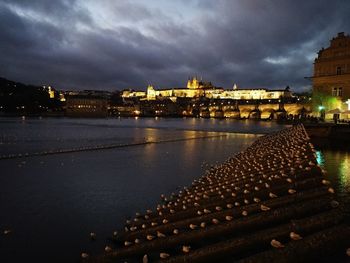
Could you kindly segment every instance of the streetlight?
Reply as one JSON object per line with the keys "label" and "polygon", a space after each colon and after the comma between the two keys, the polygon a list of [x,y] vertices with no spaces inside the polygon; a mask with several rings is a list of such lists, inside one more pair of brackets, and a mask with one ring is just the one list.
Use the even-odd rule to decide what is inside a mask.
{"label": "streetlight", "polygon": [[325,107],[323,105],[319,105],[321,106],[318,106],[318,108],[320,112],[320,117],[323,121],[325,118]]}
{"label": "streetlight", "polygon": [[348,106],[348,110],[350,110],[350,99],[349,99],[345,102]]}

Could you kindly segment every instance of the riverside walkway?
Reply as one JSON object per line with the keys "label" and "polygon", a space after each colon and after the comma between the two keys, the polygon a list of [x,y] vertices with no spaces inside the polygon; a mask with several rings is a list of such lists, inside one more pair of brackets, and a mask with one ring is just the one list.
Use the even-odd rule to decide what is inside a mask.
{"label": "riverside walkway", "polygon": [[326,178],[325,173],[317,163],[315,151],[303,126],[299,125],[260,138],[248,148],[219,165],[210,169],[190,186],[169,196],[161,196],[161,201],[155,209],[136,214],[134,218],[127,221],[124,229],[111,237],[112,243],[105,247],[105,253],[97,257],[91,257],[82,253],[83,261],[94,262],[248,262],[314,262],[336,257],[344,258],[350,245],[350,227],[344,223],[342,207],[336,200],[335,192]]}

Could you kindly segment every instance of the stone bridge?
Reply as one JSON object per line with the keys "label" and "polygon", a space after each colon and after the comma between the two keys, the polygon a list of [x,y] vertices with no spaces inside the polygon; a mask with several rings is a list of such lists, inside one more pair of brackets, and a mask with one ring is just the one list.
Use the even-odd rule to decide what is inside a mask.
{"label": "stone bridge", "polygon": [[217,105],[209,106],[208,109],[210,113],[210,117],[217,117],[238,118],[261,119],[266,119],[270,118],[275,119],[280,115],[297,115],[308,114],[312,112],[311,105],[307,104],[297,103],[293,103],[291,104],[250,104],[238,105],[238,110],[236,105]]}

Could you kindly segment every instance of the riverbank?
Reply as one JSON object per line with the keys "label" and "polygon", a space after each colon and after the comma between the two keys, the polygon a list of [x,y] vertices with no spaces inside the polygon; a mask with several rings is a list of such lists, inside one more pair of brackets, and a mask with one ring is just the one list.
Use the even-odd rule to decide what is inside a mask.
{"label": "riverbank", "polygon": [[331,123],[305,123],[305,128],[311,138],[319,143],[324,144],[338,143],[342,144],[346,143],[348,146],[350,143],[350,125],[347,123],[337,123],[339,124]]}
{"label": "riverbank", "polygon": [[[237,117],[226,117],[222,115],[216,115],[212,116],[208,115],[203,116],[187,115],[186,116],[179,114],[164,115],[148,114],[141,115],[129,114],[121,114],[117,115],[113,114],[95,115],[91,114],[81,115],[68,115],[63,112],[54,112],[32,113],[0,113],[0,118],[12,118],[16,117],[21,118],[59,118],[82,119],[103,119],[112,118],[116,119],[121,118],[140,118],[145,119],[152,118],[175,119],[189,118],[204,119],[228,119],[240,121],[250,120],[259,121],[277,121],[277,119],[269,118],[270,117],[262,118]],[[293,123],[293,121],[278,121],[282,124],[284,123],[289,124]]]}
{"label": "riverbank", "polygon": [[[106,255],[91,260],[95,262],[110,262],[115,261],[142,262],[212,262],[216,261],[269,262],[299,262],[300,256],[306,261],[323,260],[328,257],[346,260],[346,248],[350,246],[348,239],[350,228],[344,224],[343,214],[329,181],[325,179],[323,170],[317,165],[316,154],[303,127],[298,126],[260,138],[246,150],[209,170],[198,180],[193,181],[191,186],[169,196],[163,196],[155,210],[148,210],[144,213],[138,213],[126,223],[125,229],[110,238],[114,241],[105,247]],[[82,258],[88,258],[88,254],[83,253]]]}

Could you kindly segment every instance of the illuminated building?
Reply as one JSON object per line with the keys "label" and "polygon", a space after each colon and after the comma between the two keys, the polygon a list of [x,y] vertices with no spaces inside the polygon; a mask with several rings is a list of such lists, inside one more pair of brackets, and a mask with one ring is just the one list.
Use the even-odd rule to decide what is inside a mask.
{"label": "illuminated building", "polygon": [[187,89],[212,89],[214,88],[211,82],[203,82],[202,80],[198,80],[197,77],[191,77],[193,78],[189,78],[187,84]]}
{"label": "illuminated building", "polygon": [[133,91],[127,90],[122,92],[122,97],[125,98],[137,97],[143,100],[149,100],[170,99],[175,102],[177,98],[194,98],[205,97],[211,99],[220,99],[243,100],[266,100],[273,99],[277,100],[283,98],[289,98],[293,96],[288,88],[281,90],[270,90],[261,88],[257,89],[239,89],[236,84],[232,87],[234,88],[229,90],[225,90],[222,88],[213,86],[211,82],[206,82],[200,81],[195,77],[188,80],[186,88],[159,89],[155,89],[153,85],[148,85],[146,92],[138,91]]}
{"label": "illuminated building", "polygon": [[50,99],[54,99],[55,97],[55,91],[51,86],[45,87],[47,86],[43,86],[43,88],[48,94]]}
{"label": "illuminated building", "polygon": [[122,98],[139,98],[146,97],[146,93],[145,91],[141,91],[127,90],[123,90],[122,93]]}
{"label": "illuminated building", "polygon": [[50,99],[54,99],[55,97],[55,92],[51,87],[50,85],[48,88],[48,91]]}
{"label": "illuminated building", "polygon": [[[262,88],[250,89],[239,89],[235,83],[232,89],[226,90],[220,87],[216,87],[210,82],[204,82],[194,77],[187,81],[187,86],[182,88],[161,89],[157,89],[152,85],[148,85],[146,92],[129,90],[124,90],[121,95],[123,99],[124,103],[140,104],[140,116],[198,116],[206,118],[210,117],[217,118],[238,118],[273,119],[282,118],[288,114],[296,115],[300,115],[300,110],[308,106],[298,103],[288,87],[284,89],[276,90],[270,90]],[[129,115],[136,115],[130,108]],[[284,103],[287,103],[284,107]]]}
{"label": "illuminated building", "polygon": [[235,88],[232,90],[226,90],[219,94],[218,98],[224,99],[243,100],[264,100],[275,99],[288,98],[292,97],[292,95],[289,89],[290,88],[288,88],[281,90],[256,89],[241,89]]}
{"label": "illuminated building", "polygon": [[198,88],[198,89],[179,88],[167,89],[163,89],[157,90],[151,85],[150,84],[147,88],[147,94],[146,99],[149,100],[154,100],[168,98],[172,100],[172,101],[176,101],[176,98],[190,98],[199,97],[204,95],[204,91]]}
{"label": "illuminated building", "polygon": [[199,82],[195,76],[194,78],[190,79],[189,77],[187,84],[187,88],[190,89],[196,89],[200,88]]}
{"label": "illuminated building", "polygon": [[313,92],[314,110],[319,113],[323,112],[323,116],[327,119],[334,118],[348,118],[350,114],[350,107],[345,103],[349,102],[350,96],[350,37],[342,32],[330,41],[330,46],[326,48],[322,48],[318,53],[318,57],[315,59],[314,66],[314,73],[312,78],[313,84]]}
{"label": "illuminated building", "polygon": [[65,96],[66,102],[66,115],[73,117],[103,117],[107,116],[108,112],[108,99],[101,95],[96,94],[93,92],[89,92],[85,91],[83,92],[69,92],[69,94]]}
{"label": "illuminated building", "polygon": [[61,102],[65,102],[66,101],[65,96],[63,92],[60,92],[59,95],[59,99]]}

